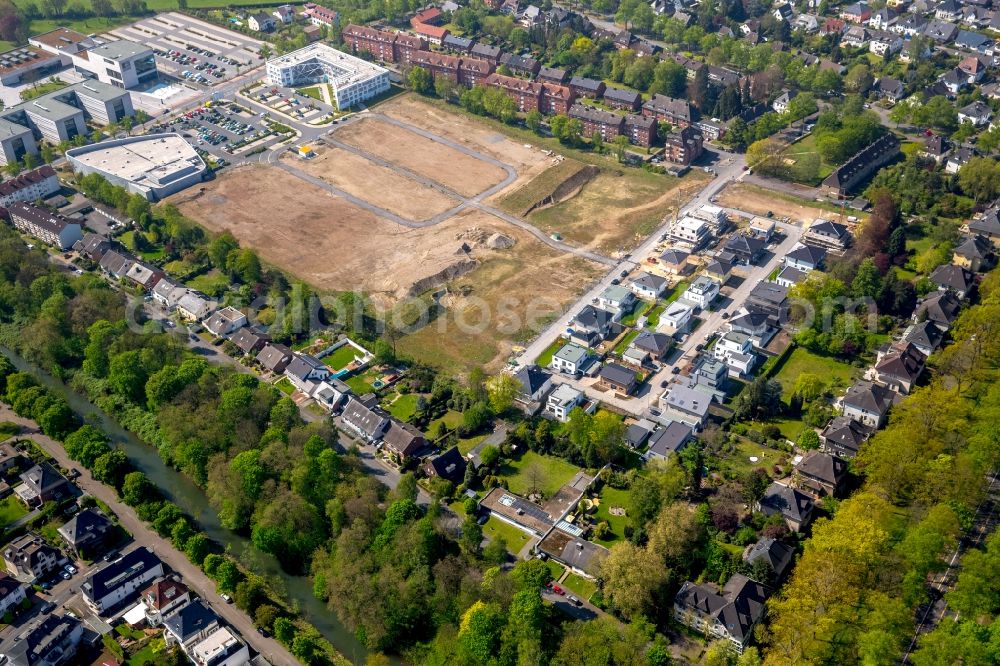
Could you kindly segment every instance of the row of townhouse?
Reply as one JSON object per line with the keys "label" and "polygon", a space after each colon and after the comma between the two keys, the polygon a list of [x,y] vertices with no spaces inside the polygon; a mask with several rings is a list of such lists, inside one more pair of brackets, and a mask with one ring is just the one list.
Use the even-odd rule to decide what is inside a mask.
{"label": "row of townhouse", "polygon": [[654,119],[635,114],[622,115],[577,103],[572,106],[568,113],[569,117],[580,120],[583,126],[583,136],[590,139],[595,135],[600,135],[605,142],[610,141],[619,136],[624,136],[633,144],[644,147],[648,147],[652,145],[657,135],[657,126]]}

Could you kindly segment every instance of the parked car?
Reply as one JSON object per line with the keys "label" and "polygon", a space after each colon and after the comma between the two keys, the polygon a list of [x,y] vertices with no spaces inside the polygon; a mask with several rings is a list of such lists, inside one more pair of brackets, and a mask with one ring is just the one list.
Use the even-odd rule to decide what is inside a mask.
{"label": "parked car", "polygon": [[227,604],[232,603],[232,598],[227,594],[224,593],[219,596],[227,603]]}
{"label": "parked car", "polygon": [[577,606],[582,606],[582,602],[575,596],[571,595],[568,598],[568,600]]}
{"label": "parked car", "polygon": [[65,572],[66,570],[70,575],[75,574],[78,572],[78,568],[76,567],[72,564],[68,564],[64,566]]}

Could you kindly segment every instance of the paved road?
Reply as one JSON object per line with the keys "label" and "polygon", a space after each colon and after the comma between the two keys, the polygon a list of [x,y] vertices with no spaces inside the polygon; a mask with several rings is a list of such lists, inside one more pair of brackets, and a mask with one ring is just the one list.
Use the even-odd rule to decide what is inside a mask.
{"label": "paved road", "polygon": [[[590,303],[616,279],[621,279],[621,272],[630,272],[640,267],[639,261],[653,250],[672,223],[672,218],[664,220],[660,227],[636,248],[627,259],[620,260],[608,273],[574,303],[565,313],[535,338],[515,360],[517,366],[529,365],[567,329],[574,315],[584,306]],[[678,217],[707,203],[729,183],[742,178],[745,161],[742,155],[730,155],[720,152],[720,160],[716,167],[717,176],[679,210]],[[644,413],[649,400],[631,399],[622,400],[577,382],[579,390],[584,390],[588,395],[637,416]]]}
{"label": "paved road", "polygon": [[965,531],[948,561],[946,571],[935,575],[929,587],[932,595],[930,602],[925,605],[914,635],[899,664],[903,665],[911,663],[909,657],[916,647],[920,637],[932,631],[948,616],[958,619],[958,614],[948,607],[944,594],[953,589],[961,569],[961,555],[970,549],[979,547],[983,541],[997,529],[1000,518],[1000,488],[996,471],[988,476],[989,484],[986,495],[977,508],[973,524]]}
{"label": "paved road", "polygon": [[90,473],[69,458],[60,444],[40,432],[34,422],[17,416],[5,405],[0,405],[0,420],[12,421],[24,427],[27,435],[63,467],[80,469],[82,475],[73,482],[85,491],[104,502],[116,513],[123,528],[130,532],[139,544],[147,546],[184,579],[185,584],[198,593],[211,608],[237,630],[247,642],[274,664],[298,665],[298,661],[277,640],[262,637],[246,614],[236,607],[222,601],[216,591],[215,583],[172,546],[169,541],[161,537],[138,517],[133,509],[120,501],[114,490],[93,478]]}

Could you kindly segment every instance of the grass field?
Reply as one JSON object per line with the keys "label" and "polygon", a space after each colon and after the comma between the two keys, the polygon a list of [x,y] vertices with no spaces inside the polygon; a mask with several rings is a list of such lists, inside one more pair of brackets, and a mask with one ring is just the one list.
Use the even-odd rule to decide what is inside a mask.
{"label": "grass field", "polygon": [[605,485],[600,492],[600,503],[595,514],[597,522],[603,521],[608,523],[613,534],[610,538],[603,540],[594,540],[600,544],[608,547],[615,542],[625,538],[624,529],[628,522],[627,516],[616,516],[609,513],[612,507],[628,508],[630,501],[630,495],[628,490],[618,489]]}
{"label": "grass field", "polygon": [[529,535],[525,532],[493,516],[491,516],[487,522],[483,525],[483,533],[486,538],[493,539],[499,537],[503,538],[506,543],[507,549],[515,557],[520,550],[529,540]]}
{"label": "grass field", "polygon": [[336,372],[348,366],[354,360],[355,356],[358,352],[354,347],[349,344],[345,344],[322,359],[324,364]]}
{"label": "grass field", "polygon": [[587,166],[583,163],[573,159],[565,159],[559,163],[550,167],[527,183],[501,198],[498,203],[500,208],[514,215],[524,215],[531,207],[554,193],[556,189],[569,179],[577,175]]}
{"label": "grass field", "polygon": [[6,526],[27,514],[28,512],[24,505],[19,501],[15,495],[11,495],[0,502],[0,526]]}
{"label": "grass field", "polygon": [[130,656],[126,662],[127,666],[141,666],[148,663],[157,663],[157,660],[166,649],[165,642],[162,637],[154,637],[139,650]]}
{"label": "grass field", "polygon": [[499,471],[499,475],[507,477],[509,488],[512,492],[522,495],[527,495],[531,490],[532,480],[529,475],[533,469],[538,469],[538,490],[547,497],[551,497],[565,484],[570,481],[579,470],[576,466],[560,458],[538,454],[532,451],[526,451],[518,461],[506,461]]}
{"label": "grass field", "polygon": [[679,299],[687,288],[689,283],[682,280],[675,285],[672,289],[664,294],[663,298],[664,304],[670,304]]}
{"label": "grass field", "polygon": [[[815,134],[810,134],[801,140],[788,146],[786,153],[791,155],[807,153],[812,154],[817,153]],[[804,183],[810,185],[816,185],[832,173],[836,166],[828,163],[820,157],[820,163],[817,178],[815,182],[810,182]]]}
{"label": "grass field", "polygon": [[322,93],[319,85],[314,86],[310,86],[298,89],[297,92],[301,94],[320,101],[324,101]]}
{"label": "grass field", "polygon": [[797,347],[785,360],[773,377],[782,385],[784,399],[789,398],[799,376],[806,372],[817,375],[826,383],[828,388],[846,388],[851,382],[858,370],[848,364],[831,357],[820,356],[801,347]]}
{"label": "grass field", "polygon": [[680,179],[633,169],[605,169],[584,185],[577,195],[555,205],[533,211],[527,218],[546,233],[560,233],[567,242],[605,252],[613,252],[632,248],[656,229],[660,223],[704,184],[705,176],[701,171],[693,171]]}
{"label": "grass field", "polygon": [[281,379],[274,383],[274,386],[285,395],[291,395],[296,390],[294,386],[288,378],[289,377],[282,377]]}
{"label": "grass field", "polygon": [[486,435],[479,435],[471,437],[459,439],[457,446],[460,452],[463,456],[466,455],[488,436]]}
{"label": "grass field", "polygon": [[615,347],[613,351],[615,354],[619,355],[623,354],[634,339],[638,336],[639,332],[638,330],[630,330]]}
{"label": "grass field", "polygon": [[68,83],[59,79],[47,81],[21,91],[21,99],[27,101],[57,90],[67,87]]}
{"label": "grass field", "polygon": [[441,417],[430,422],[428,429],[429,431],[433,429],[438,422],[443,422],[448,429],[453,430],[463,423],[463,417],[461,413],[453,410],[450,410]]}
{"label": "grass field", "polygon": [[[726,476],[741,476],[757,468],[764,468],[770,470],[785,454],[779,451],[756,444],[745,438],[740,438],[735,451],[725,456],[720,463],[720,469]],[[751,461],[750,457],[756,457],[758,461]]]}
{"label": "grass field", "polygon": [[572,593],[580,599],[586,601],[597,591],[596,583],[571,572],[560,585],[562,587]]}
{"label": "grass field", "polygon": [[350,387],[355,394],[360,395],[371,392],[374,388],[372,383],[374,379],[367,371],[359,375],[353,375],[347,379],[343,380],[346,385]]}
{"label": "grass field", "polygon": [[193,289],[201,292],[209,296],[219,296],[229,288],[230,282],[228,278],[216,269],[212,270],[196,277],[187,282],[187,286]]}
{"label": "grass field", "polygon": [[658,303],[646,313],[646,327],[648,328],[655,329],[659,324],[660,315],[662,314],[666,307],[666,303]]}
{"label": "grass field", "polygon": [[551,344],[535,359],[535,363],[541,367],[548,367],[555,353],[559,351],[567,342],[564,338],[558,338]]}
{"label": "grass field", "polygon": [[801,433],[807,426],[805,422],[800,418],[780,417],[772,420],[771,424],[777,426],[785,438],[796,442]]}
{"label": "grass field", "polygon": [[416,412],[416,406],[419,394],[401,394],[388,405],[388,410],[391,415],[402,421],[408,421]]}

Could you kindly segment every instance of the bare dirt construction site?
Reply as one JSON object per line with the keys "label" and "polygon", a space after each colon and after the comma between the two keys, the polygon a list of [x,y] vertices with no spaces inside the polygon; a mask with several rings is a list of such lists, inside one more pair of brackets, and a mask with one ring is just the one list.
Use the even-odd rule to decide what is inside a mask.
{"label": "bare dirt construction site", "polygon": [[525,180],[529,180],[551,164],[552,160],[536,147],[526,146],[464,115],[440,107],[414,95],[400,95],[377,107],[378,112],[392,118],[419,126],[431,128],[434,133],[460,144],[468,148],[492,157],[515,168],[519,177],[512,187],[516,188]]}
{"label": "bare dirt construction site", "polygon": [[[446,284],[442,316],[401,339],[399,347],[422,361],[465,369],[476,365],[501,366],[515,341],[527,337],[526,323],[530,308],[538,308],[534,321],[545,322],[576,298],[603,270],[595,264],[548,247],[529,234],[485,212],[470,209],[434,226],[413,229],[387,221],[278,168],[248,165],[171,199],[183,213],[214,232],[228,230],[244,244],[257,250],[265,261],[277,265],[323,292],[364,291],[377,305],[387,309]],[[458,322],[479,323],[484,309],[491,318],[486,326],[469,328]],[[498,317],[502,305],[508,314],[504,321]]]}
{"label": "bare dirt construction site", "polygon": [[397,172],[372,162],[360,156],[339,148],[316,145],[317,157],[306,161],[288,154],[281,158],[297,168],[324,180],[350,194],[411,220],[422,221],[441,213],[457,205],[459,201],[443,193],[418,183]]}
{"label": "bare dirt construction site", "polygon": [[335,137],[344,143],[369,152],[422,176],[434,180],[464,196],[472,197],[501,182],[507,176],[503,169],[410,131],[375,118],[365,118],[335,131]]}
{"label": "bare dirt construction site", "polygon": [[502,228],[505,234],[517,240],[512,250],[493,253],[476,269],[449,282],[440,300],[443,310],[442,315],[398,341],[400,352],[436,365],[466,371],[478,366],[494,372],[503,365],[517,342],[529,340],[577,299],[582,292],[607,269],[589,261],[554,250],[520,229],[516,229],[482,211],[471,211],[457,218],[463,228]]}
{"label": "bare dirt construction site", "polygon": [[[745,211],[751,214],[765,216],[769,210],[777,217],[787,216],[794,221],[810,224],[817,218],[836,219],[840,214],[840,210],[833,207],[825,208],[808,200],[748,183],[731,183],[720,192],[718,201],[721,205]],[[852,213],[863,218],[868,216],[858,213]]]}

